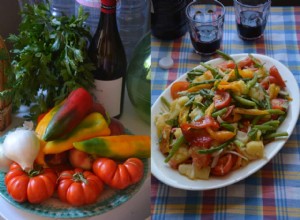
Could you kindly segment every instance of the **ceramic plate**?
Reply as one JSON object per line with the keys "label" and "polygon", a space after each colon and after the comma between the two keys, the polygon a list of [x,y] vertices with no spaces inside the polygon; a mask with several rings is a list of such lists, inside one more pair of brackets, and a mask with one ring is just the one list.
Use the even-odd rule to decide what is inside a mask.
{"label": "ceramic plate", "polygon": [[[152,142],[151,151],[151,171],[153,175],[161,181],[170,186],[177,188],[189,190],[206,190],[224,187],[242,180],[260,169],[274,157],[283,146],[288,139],[289,138],[282,138],[265,145],[265,158],[263,159],[252,161],[246,166],[230,173],[223,177],[210,177],[209,180],[192,180],[182,175],[176,170],[172,169],[165,163],[163,154],[159,151],[158,142],[158,138],[155,125],[151,124],[151,138]],[[285,120],[278,129],[278,131],[286,131],[290,136],[299,117],[299,88],[296,80],[291,72],[280,62],[274,59],[264,55],[252,54],[263,62],[268,70],[273,64],[277,67],[283,78],[286,82],[287,89],[293,99],[290,103],[288,114]],[[162,96],[171,102],[170,89],[170,85],[154,103],[151,110],[152,118],[151,122],[154,122],[155,115],[158,115],[161,111],[161,106],[160,97]],[[249,54],[237,54],[231,56],[236,60],[240,60],[246,57]],[[225,60],[220,58],[219,58],[206,62],[210,64],[215,65]],[[186,73],[179,78],[175,81],[185,81]]]}
{"label": "ceramic plate", "polygon": [[[36,214],[42,216],[46,217],[59,218],[77,218],[88,217],[102,214],[107,212],[124,203],[130,199],[140,189],[144,182],[147,176],[148,172],[148,159],[143,159],[144,167],[144,176],[142,180],[138,183],[123,190],[114,190],[107,188],[105,188],[97,202],[93,204],[80,207],[73,207],[67,204],[60,201],[56,195],[44,202],[40,204],[31,204],[27,202],[23,203],[19,203],[13,200],[8,193],[4,181],[5,173],[0,172],[0,195],[8,202],[14,206],[28,212]],[[1,144],[3,141],[3,137],[1,137],[0,140]]]}

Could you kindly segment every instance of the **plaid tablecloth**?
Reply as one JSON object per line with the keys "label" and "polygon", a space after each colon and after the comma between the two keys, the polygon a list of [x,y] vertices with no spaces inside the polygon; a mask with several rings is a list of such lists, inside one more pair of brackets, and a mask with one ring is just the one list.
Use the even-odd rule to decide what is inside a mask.
{"label": "plaid tablecloth", "polygon": [[[259,171],[247,178],[235,184],[220,189],[205,191],[186,191],[169,187],[152,176],[151,199],[152,220],[170,219],[174,220],[185,219],[235,219],[300,219],[300,150],[299,146],[300,138],[300,122],[298,118],[296,126],[289,140],[275,157]],[[278,60],[288,67],[294,75],[299,85],[300,81],[300,7],[272,7],[269,18],[263,38],[253,42],[245,42],[238,37],[235,22],[233,7],[227,7],[226,12],[223,39],[221,49],[227,54],[244,53],[258,53],[267,55]],[[194,53],[188,33],[183,37],[174,41],[164,42],[152,36],[152,104],[169,84],[181,75],[199,64],[204,58]],[[172,69],[164,70],[157,66],[159,59],[170,55],[175,63]]]}

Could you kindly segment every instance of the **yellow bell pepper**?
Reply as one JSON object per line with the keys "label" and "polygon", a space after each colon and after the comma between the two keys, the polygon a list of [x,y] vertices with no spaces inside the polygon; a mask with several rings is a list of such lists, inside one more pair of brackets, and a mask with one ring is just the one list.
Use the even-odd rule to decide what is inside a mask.
{"label": "yellow bell pepper", "polygon": [[83,119],[78,126],[77,126],[68,134],[62,138],[47,142],[46,143],[43,149],[44,154],[55,154],[63,152],[73,148],[73,143],[85,140],[96,137],[102,136],[106,136],[110,135],[111,132],[107,123],[105,119],[100,113],[95,112],[90,114]]}

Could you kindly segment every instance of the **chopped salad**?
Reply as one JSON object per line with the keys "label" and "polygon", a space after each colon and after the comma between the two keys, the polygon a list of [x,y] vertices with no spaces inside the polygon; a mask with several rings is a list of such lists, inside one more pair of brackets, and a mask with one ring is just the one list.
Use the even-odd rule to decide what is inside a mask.
{"label": "chopped salad", "polygon": [[288,132],[277,132],[277,129],[286,117],[291,99],[287,90],[285,83],[275,65],[267,69],[261,61],[250,54],[241,60],[236,61],[230,56],[218,50],[224,61],[216,65],[201,63],[201,67],[194,69],[187,73],[186,81],[177,81],[172,84],[170,90],[172,101],[168,102],[163,96],[161,100],[163,108],[161,114],[156,116],[155,123],[159,139],[159,149],[165,156],[165,161],[172,168],[191,179],[207,179],[211,176],[223,176],[246,165],[251,161],[263,158],[265,145],[276,138],[288,136]]}

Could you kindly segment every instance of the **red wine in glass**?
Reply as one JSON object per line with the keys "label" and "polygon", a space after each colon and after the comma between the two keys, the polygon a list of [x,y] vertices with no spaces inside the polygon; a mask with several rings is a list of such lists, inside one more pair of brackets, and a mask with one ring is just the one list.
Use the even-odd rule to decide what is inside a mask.
{"label": "red wine in glass", "polygon": [[240,23],[237,23],[237,29],[239,33],[240,36],[244,39],[248,39],[248,40],[260,38],[259,37],[262,35],[266,25],[266,22],[263,21],[262,14],[261,12],[253,11],[242,11],[240,14]]}
{"label": "red wine in glass", "polygon": [[190,35],[191,37],[191,41],[194,48],[197,53],[202,54],[209,55],[215,53],[220,47],[221,43],[221,39],[218,35],[218,28],[212,25],[201,25],[200,27],[196,28],[196,30]]}

